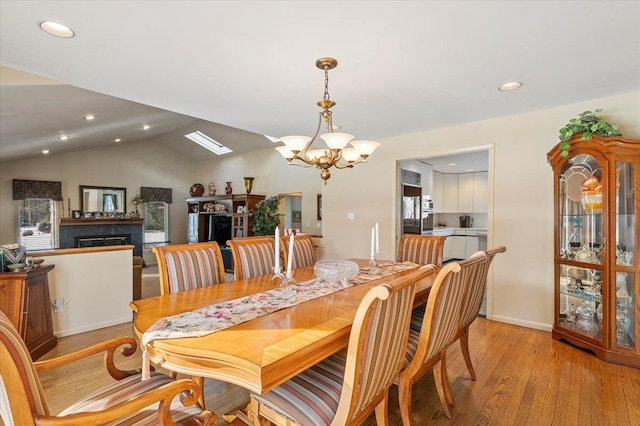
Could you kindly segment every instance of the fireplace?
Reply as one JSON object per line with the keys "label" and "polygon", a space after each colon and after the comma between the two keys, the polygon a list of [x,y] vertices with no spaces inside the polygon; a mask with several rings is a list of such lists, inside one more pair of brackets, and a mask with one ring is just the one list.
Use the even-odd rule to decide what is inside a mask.
{"label": "fireplace", "polygon": [[119,245],[128,245],[131,238],[131,235],[105,236],[99,236],[78,236],[74,237],[75,245],[77,248],[90,247],[112,246]]}
{"label": "fireplace", "polygon": [[119,245],[134,245],[133,256],[142,256],[143,232],[143,219],[135,219],[61,219],[59,229],[59,248],[97,247]]}

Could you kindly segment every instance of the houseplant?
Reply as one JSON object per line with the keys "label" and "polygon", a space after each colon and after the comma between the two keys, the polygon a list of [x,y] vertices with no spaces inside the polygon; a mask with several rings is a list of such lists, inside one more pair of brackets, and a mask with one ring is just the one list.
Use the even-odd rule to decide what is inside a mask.
{"label": "houseplant", "polygon": [[567,157],[570,146],[570,141],[575,135],[582,134],[581,140],[590,140],[593,134],[604,136],[622,136],[617,127],[605,121],[604,117],[597,114],[603,110],[597,108],[594,112],[590,111],[585,111],[579,115],[579,118],[573,118],[563,127],[559,130],[560,134],[560,138],[562,142],[560,146],[562,157]]}
{"label": "houseplant", "polygon": [[255,207],[247,212],[248,216],[252,217],[251,224],[251,228],[255,236],[273,235],[276,227],[280,223],[279,204],[282,195],[275,195],[258,202]]}

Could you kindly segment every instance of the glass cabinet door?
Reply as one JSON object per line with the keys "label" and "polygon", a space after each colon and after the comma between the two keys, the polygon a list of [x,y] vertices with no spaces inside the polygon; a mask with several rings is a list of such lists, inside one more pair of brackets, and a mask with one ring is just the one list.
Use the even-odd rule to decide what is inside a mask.
{"label": "glass cabinet door", "polygon": [[608,309],[602,302],[603,278],[603,264],[606,260],[606,221],[603,212],[603,205],[606,194],[606,175],[600,162],[591,155],[579,154],[568,160],[559,174],[558,193],[559,233],[558,237],[559,277],[559,325],[591,338],[603,341],[602,320]]}
{"label": "glass cabinet door", "polygon": [[635,225],[635,207],[636,203],[634,186],[635,168],[633,163],[618,162],[616,164],[616,192],[615,221],[616,263],[615,267],[616,303],[616,343],[620,346],[635,347],[635,325],[634,304],[636,300],[635,289],[636,285],[633,272],[635,264],[634,254],[636,250],[635,243],[636,232]]}

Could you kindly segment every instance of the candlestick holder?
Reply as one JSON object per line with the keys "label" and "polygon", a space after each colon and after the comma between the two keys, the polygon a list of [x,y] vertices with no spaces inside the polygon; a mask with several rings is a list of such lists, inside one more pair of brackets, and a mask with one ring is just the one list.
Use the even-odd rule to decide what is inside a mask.
{"label": "candlestick holder", "polygon": [[369,265],[369,272],[372,274],[376,275],[380,273],[382,269],[378,266],[375,255],[370,256]]}
{"label": "candlestick holder", "polygon": [[292,277],[292,273],[290,273],[286,275],[282,272],[282,268],[280,266],[278,269],[274,268],[274,272],[272,280],[273,279],[279,279],[280,281],[280,287],[287,287],[288,285],[296,282],[294,278]]}

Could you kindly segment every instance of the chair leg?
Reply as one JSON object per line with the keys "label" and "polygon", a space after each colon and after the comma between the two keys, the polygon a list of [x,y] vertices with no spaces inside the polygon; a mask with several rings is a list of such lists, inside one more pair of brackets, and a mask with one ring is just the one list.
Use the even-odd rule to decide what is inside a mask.
{"label": "chair leg", "polygon": [[413,424],[412,417],[412,402],[411,398],[412,390],[412,385],[406,376],[401,375],[398,386],[398,397],[400,408],[402,420],[404,426],[410,426]]}
{"label": "chair leg", "polygon": [[384,391],[383,399],[375,408],[375,413],[377,426],[389,426],[388,419],[388,402],[389,386]]}
{"label": "chair leg", "polygon": [[204,377],[192,376],[192,380],[198,385],[201,391],[200,395],[199,402],[203,409],[206,409],[205,405],[204,384]]}
{"label": "chair leg", "polygon": [[446,350],[443,350],[441,354],[441,363],[440,368],[441,380],[443,384],[444,391],[447,402],[449,405],[453,406],[455,405],[455,401],[450,384],[447,370],[446,355]]}
{"label": "chair leg", "polygon": [[476,379],[476,374],[473,367],[470,356],[469,347],[469,341],[468,343],[469,334],[468,336],[469,327],[467,326],[464,333],[460,339],[461,350],[468,370],[473,381],[477,380]]}
{"label": "chair leg", "polygon": [[438,379],[438,375],[433,368],[433,374],[435,382],[435,386],[444,412],[447,418],[452,419],[452,414],[449,405],[446,398],[443,381]]}

